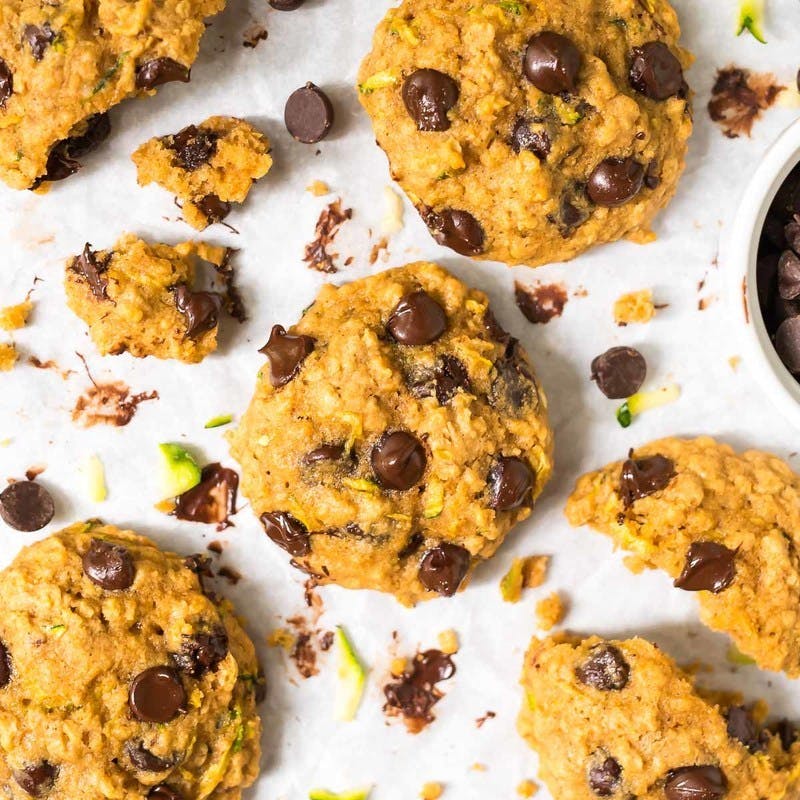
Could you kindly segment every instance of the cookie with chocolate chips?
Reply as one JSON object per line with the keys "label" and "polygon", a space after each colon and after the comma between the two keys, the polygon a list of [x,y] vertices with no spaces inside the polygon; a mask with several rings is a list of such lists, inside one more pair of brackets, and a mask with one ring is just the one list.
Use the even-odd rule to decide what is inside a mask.
{"label": "cookie with chocolate chips", "polygon": [[539,773],[553,797],[580,800],[641,798],[648,800],[745,800],[792,797],[797,790],[800,759],[800,743],[784,744],[779,733],[766,729],[767,707],[761,702],[746,707],[734,704],[735,693],[714,693],[695,687],[693,678],[657,647],[641,638],[619,641],[563,636],[533,641],[526,656],[521,680],[525,696],[518,722],[519,732],[539,754]]}
{"label": "cookie with chocolate chips", "polygon": [[149,139],[133,153],[132,158],[137,168],[138,182],[142,187],[154,182],[175,195],[181,207],[184,220],[197,230],[203,230],[212,224],[223,221],[231,210],[231,204],[240,204],[245,201],[253,184],[268,173],[272,165],[269,139],[246,121],[231,117],[214,116],[196,126],[191,124],[176,134]]}
{"label": "cookie with chocolate chips", "polygon": [[[229,263],[230,250],[197,242],[188,242],[173,246],[145,242],[127,233],[108,251],[95,251],[89,243],[80,254],[67,262],[65,283],[67,302],[71,310],[88,325],[91,337],[101,355],[116,355],[127,352],[136,357],[153,356],[164,359],[177,359],[189,363],[199,362],[217,348],[217,331],[224,312],[240,317],[240,302],[232,286],[232,269]],[[213,290],[200,289],[201,271],[207,272],[214,286]]]}
{"label": "cookie with chocolate chips", "polygon": [[588,525],[610,536],[618,545],[634,553],[627,562],[634,571],[642,566],[663,569],[673,578],[676,589],[697,594],[702,622],[731,636],[739,650],[756,661],[763,668],[800,677],[800,503],[800,478],[783,460],[767,453],[751,451],[740,454],[706,436],[693,440],[671,438],[657,441],[629,453],[628,458],[580,478],[566,506],[566,516],[572,525]]}
{"label": "cookie with chocolate chips", "polygon": [[4,733],[0,746],[0,785],[9,799],[22,800],[29,797],[74,800],[91,797],[238,799],[258,775],[261,726],[256,707],[263,692],[263,681],[253,645],[228,604],[206,595],[191,561],[159,549],[150,540],[95,520],[76,524],[25,549],[0,576],[0,711]]}
{"label": "cookie with chocolate chips", "polygon": [[156,88],[169,82],[188,82],[207,20],[225,7],[225,0],[161,0],[157,3],[104,0],[89,3],[4,0],[0,17],[0,178],[12,188],[26,189],[67,178],[81,168],[82,158],[99,146],[110,133],[109,109],[127,98],[154,93]]}
{"label": "cookie with chocolate chips", "polygon": [[317,582],[386,591],[408,605],[430,598],[451,596],[464,587],[474,566],[493,555],[511,528],[527,517],[552,471],[552,435],[547,422],[546,402],[527,357],[518,342],[495,321],[485,295],[469,288],[435,264],[417,263],[340,286],[326,285],[297,325],[265,330],[264,363],[251,404],[230,440],[232,453],[241,465],[241,490],[264,528],[264,546],[282,548],[298,568],[312,574]]}
{"label": "cookie with chocolate chips", "polygon": [[375,32],[373,49],[361,66],[358,81],[359,98],[372,119],[377,142],[388,154],[392,176],[407,192],[436,241],[462,255],[532,266],[571,259],[595,245],[626,238],[643,243],[653,240],[652,220],[673,196],[683,169],[692,122],[684,71],[692,57],[679,45],[680,31],[676,14],[668,2],[634,2],[630,0],[584,0],[540,3],[461,0],[406,0],[388,13]]}

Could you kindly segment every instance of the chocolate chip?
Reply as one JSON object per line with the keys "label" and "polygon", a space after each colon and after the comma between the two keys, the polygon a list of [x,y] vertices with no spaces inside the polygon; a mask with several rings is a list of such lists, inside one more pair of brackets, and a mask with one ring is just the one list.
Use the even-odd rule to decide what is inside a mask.
{"label": "chocolate chip", "polygon": [[535,35],[529,40],[523,61],[523,70],[525,75],[534,86],[545,93],[556,95],[566,92],[571,93],[575,91],[578,77],[583,61],[581,53],[570,39],[560,34],[550,31],[545,31]]}
{"label": "chocolate chip", "polygon": [[147,796],[153,800],[184,800],[183,795],[177,790],[165,784],[158,784],[150,789]]}
{"label": "chocolate chip", "polygon": [[447,330],[447,319],[446,312],[439,303],[423,290],[418,290],[403,296],[391,314],[386,325],[388,331],[397,342],[404,345],[416,346],[429,344],[437,340]]}
{"label": "chocolate chip", "polygon": [[775,726],[775,732],[779,739],[782,747],[784,751],[789,752],[794,744],[800,737],[800,732],[794,724],[786,718],[778,722]]}
{"label": "chocolate chip", "polygon": [[521,345],[517,339],[508,336],[505,351],[501,358],[495,362],[496,376],[492,383],[488,401],[494,406],[504,405],[513,411],[518,412],[532,405],[538,405],[538,392],[534,376]]}
{"label": "chocolate chip", "polygon": [[55,513],[55,508],[53,498],[46,489],[36,482],[24,480],[9,484],[0,494],[0,516],[6,524],[18,531],[29,532],[37,531],[45,527],[52,519]]}
{"label": "chocolate chip", "polygon": [[136,88],[142,90],[150,90],[167,83],[176,81],[186,83],[190,81],[190,69],[169,57],[160,57],[143,63],[136,68]]}
{"label": "chocolate chip", "polygon": [[547,217],[548,221],[557,226],[563,238],[570,238],[578,227],[584,224],[591,217],[591,212],[587,206],[589,201],[586,195],[585,186],[581,184],[572,187],[562,193],[559,203],[558,213]]}
{"label": "chocolate chip", "polygon": [[432,709],[443,695],[436,687],[439,682],[450,679],[457,671],[451,657],[438,650],[430,650],[416,655],[410,669],[406,670],[398,680],[390,683],[384,687],[387,709],[393,709],[401,714],[407,719],[431,723],[433,719]]}
{"label": "chocolate chip", "polygon": [[612,645],[598,644],[591,649],[589,657],[575,669],[576,676],[581,683],[600,691],[620,691],[627,686],[630,675],[630,666],[619,649]]}
{"label": "chocolate chip", "polygon": [[670,771],[665,780],[664,793],[667,800],[719,800],[726,795],[728,788],[728,783],[724,774],[718,767],[709,765],[683,767]]}
{"label": "chocolate chip", "polygon": [[229,640],[225,628],[221,626],[216,626],[209,632],[200,632],[190,635],[184,635],[180,651],[171,655],[172,660],[177,668],[194,679],[199,679],[209,672],[216,672],[220,663],[227,657],[229,649]]}
{"label": "chocolate chip", "polygon": [[231,204],[221,200],[217,195],[209,194],[194,203],[205,216],[210,224],[218,223],[227,217],[231,210]]}
{"label": "chocolate chip", "polygon": [[23,31],[23,41],[29,46],[34,60],[38,61],[42,60],[47,49],[56,40],[56,34],[52,29],[49,22],[47,21],[40,26],[30,24],[26,25]]}
{"label": "chocolate chip", "polygon": [[445,209],[438,213],[423,207],[421,214],[434,239],[441,245],[447,247],[464,256],[474,256],[479,255],[484,251],[485,239],[485,233],[481,225],[469,212],[455,209]]}
{"label": "chocolate chip", "polygon": [[787,300],[793,300],[800,297],[800,256],[790,250],[786,250],[780,257],[778,264],[778,284],[780,297]]}
{"label": "chocolate chip", "polygon": [[311,337],[304,335],[289,335],[281,325],[275,325],[272,329],[268,343],[258,351],[267,356],[270,364],[270,381],[273,387],[279,388],[287,384],[297,375],[304,360],[313,352],[315,345],[315,340]]}
{"label": "chocolate chip", "polygon": [[658,455],[637,459],[630,458],[624,462],[621,472],[619,492],[625,507],[630,507],[635,501],[653,494],[667,487],[676,474],[674,464],[671,459]]}
{"label": "chocolate chip", "polygon": [[499,457],[491,468],[487,479],[490,500],[489,506],[497,511],[509,511],[530,503],[532,490],[535,482],[535,475],[528,462],[516,457]]}
{"label": "chocolate chip", "polygon": [[12,676],[12,666],[11,657],[7,647],[1,640],[0,643],[0,689],[4,688],[10,683]]}
{"label": "chocolate chip", "polygon": [[735,560],[737,552],[715,542],[705,541],[691,543],[686,556],[685,565],[681,574],[674,582],[675,587],[688,591],[709,591],[715,594],[722,592],[731,585],[736,576]]}
{"label": "chocolate chip", "polygon": [[800,375],[800,317],[795,315],[781,322],[775,336],[775,348],[779,357],[788,370],[795,375]]}
{"label": "chocolate chip", "polygon": [[422,546],[424,542],[424,536],[418,532],[414,532],[408,539],[403,547],[398,553],[398,559],[402,561],[407,559],[416,554]]}
{"label": "chocolate chip", "polygon": [[484,329],[492,341],[506,345],[511,341],[515,341],[510,335],[499,323],[491,308],[487,307],[482,319]]}
{"label": "chocolate chip", "polygon": [[45,182],[55,182],[63,180],[80,170],[83,164],[78,160],[94,150],[107,139],[111,131],[111,123],[108,113],[100,113],[91,116],[84,121],[85,127],[84,133],[67,138],[55,144],[49,153],[45,173],[37,178],[30,189],[34,189]]}
{"label": "chocolate chip", "polygon": [[143,742],[130,740],[125,745],[124,750],[128,758],[135,769],[146,772],[164,772],[172,768],[176,764],[175,759],[165,759],[157,756],[144,746]]}
{"label": "chocolate chip", "polygon": [[434,69],[420,69],[408,76],[403,84],[402,95],[406,109],[420,131],[427,132],[448,130],[451,124],[447,114],[457,103],[459,96],[459,85],[448,75]]}
{"label": "chocolate chip", "polygon": [[107,253],[103,259],[98,260],[96,253],[91,249],[91,245],[87,243],[81,255],[74,259],[71,266],[72,270],[82,275],[89,285],[93,296],[99,300],[106,300],[108,282],[103,276],[109,266],[111,259],[111,255]]}
{"label": "chocolate chip", "polygon": [[418,574],[419,580],[426,589],[447,597],[454,596],[464,579],[469,569],[471,561],[471,555],[465,548],[445,542],[425,552],[420,562]]}
{"label": "chocolate chip", "polygon": [[123,546],[95,538],[91,540],[90,546],[82,558],[83,571],[90,580],[98,586],[108,591],[123,591],[131,587],[134,581],[136,570],[130,551]]}
{"label": "chocolate chip", "polygon": [[291,94],[285,106],[284,119],[287,130],[299,142],[311,144],[323,140],[329,133],[334,122],[334,109],[330,100],[324,92],[313,83],[309,82]]}
{"label": "chocolate chip", "polygon": [[337,462],[343,459],[346,454],[345,447],[340,444],[335,445],[325,444],[307,453],[303,458],[303,463],[307,465],[314,465],[329,462]]}
{"label": "chocolate chip", "polygon": [[413,435],[404,431],[385,432],[373,447],[370,458],[372,469],[378,482],[384,489],[403,491],[410,489],[420,481],[424,474],[427,462],[426,452],[421,442]]}
{"label": "chocolate chip", "polygon": [[208,131],[191,124],[176,134],[163,140],[166,146],[174,152],[181,167],[188,171],[194,171],[209,162],[216,152],[219,135],[212,131]]}
{"label": "chocolate chip", "polygon": [[601,392],[609,399],[625,399],[638,392],[644,382],[647,372],[647,366],[644,358],[635,348],[625,347],[614,347],[594,359],[591,365],[591,380],[596,382]]}
{"label": "chocolate chip", "polygon": [[444,405],[450,401],[458,391],[471,392],[471,386],[468,372],[462,361],[451,355],[443,355],[438,358],[435,370],[435,389],[437,399],[440,405]]}
{"label": "chocolate chip", "polygon": [[296,558],[308,555],[311,551],[310,538],[308,530],[302,522],[287,512],[268,512],[261,515],[260,520],[269,538],[280,547]]}
{"label": "chocolate chip", "polygon": [[588,780],[590,787],[594,794],[600,797],[608,797],[612,795],[618,787],[620,783],[622,773],[622,769],[618,761],[610,756],[600,762],[590,766],[588,772]]}
{"label": "chocolate chip", "polygon": [[236,502],[239,483],[239,476],[234,470],[224,467],[219,463],[211,463],[202,468],[200,483],[175,499],[174,516],[179,519],[196,523],[215,524],[224,527],[228,525],[229,517],[236,513]]}
{"label": "chocolate chip", "polygon": [[630,85],[637,91],[652,99],[662,101],[679,94],[684,86],[684,78],[681,63],[666,44],[657,40],[633,48],[629,77]]}
{"label": "chocolate chip", "polygon": [[797,217],[793,220],[784,226],[783,233],[786,244],[796,253],[800,255],[800,217]]}
{"label": "chocolate chip", "polygon": [[511,133],[510,145],[514,152],[518,154],[524,150],[534,153],[540,161],[546,161],[551,149],[551,141],[546,129],[535,130],[531,127],[531,123],[526,118],[518,118]]}
{"label": "chocolate chip", "polygon": [[147,669],[135,677],[129,690],[129,707],[135,718],[144,722],[165,724],[172,721],[185,707],[186,695],[180,676],[173,668],[166,666],[158,666]]}
{"label": "chocolate chip", "polygon": [[59,773],[59,768],[46,761],[42,761],[38,763],[25,766],[22,770],[13,770],[13,776],[17,784],[30,796],[36,798],[44,797],[52,790]]}
{"label": "chocolate chip", "polygon": [[269,0],[270,5],[276,10],[285,11],[294,10],[302,6],[305,0]]}
{"label": "chocolate chip", "polygon": [[617,207],[623,205],[633,199],[641,190],[644,184],[645,168],[631,156],[626,158],[608,158],[602,161],[594,170],[589,178],[587,186],[587,194],[590,200],[597,205],[605,207]]}
{"label": "chocolate chip", "polygon": [[767,743],[764,733],[756,723],[749,709],[743,706],[736,706],[728,709],[726,713],[727,732],[730,737],[740,742],[753,754],[764,751]]}
{"label": "chocolate chip", "polygon": [[560,283],[527,285],[515,280],[515,303],[527,320],[534,324],[545,324],[554,319],[561,316],[568,301],[568,295],[565,287]]}
{"label": "chocolate chip", "polygon": [[13,93],[13,74],[5,61],[0,57],[0,108],[5,108],[7,102]]}
{"label": "chocolate chip", "polygon": [[223,299],[220,294],[212,292],[194,292],[185,284],[181,283],[174,287],[175,305],[177,310],[185,317],[187,326],[186,337],[190,339],[197,339],[207,332],[217,328],[219,321],[219,315],[223,305]]}

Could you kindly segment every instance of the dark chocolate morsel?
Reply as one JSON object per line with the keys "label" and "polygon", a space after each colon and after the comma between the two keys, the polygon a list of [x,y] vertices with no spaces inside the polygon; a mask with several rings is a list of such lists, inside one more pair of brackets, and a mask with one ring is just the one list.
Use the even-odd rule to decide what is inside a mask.
{"label": "dark chocolate morsel", "polygon": [[421,559],[418,574],[419,580],[425,588],[446,597],[452,596],[456,593],[470,568],[471,554],[464,548],[444,541],[439,545],[426,551]]}
{"label": "dark chocolate morsel", "polygon": [[581,53],[572,41],[567,37],[552,31],[544,31],[535,35],[529,40],[523,60],[523,71],[528,80],[541,91],[553,95],[575,92],[577,80],[583,61]]}
{"label": "dark chocolate morsel", "polygon": [[719,800],[726,795],[728,788],[728,783],[724,774],[717,766],[709,765],[681,767],[670,771],[665,780],[664,793],[667,800]]}
{"label": "dark chocolate morsel", "polygon": [[45,797],[53,788],[59,773],[59,768],[45,760],[38,763],[27,765],[21,769],[13,771],[14,780],[30,797],[39,798]]}
{"label": "dark chocolate morsel", "polygon": [[5,61],[0,57],[0,108],[5,108],[7,102],[13,93],[13,74]]}
{"label": "dark chocolate morsel", "polygon": [[229,650],[229,641],[227,633],[224,627],[217,625],[207,632],[200,632],[189,635],[184,635],[180,651],[171,655],[173,663],[179,670],[197,680],[209,672],[216,672],[220,663],[227,657]]}
{"label": "dark chocolate morsel", "polygon": [[766,750],[767,737],[756,723],[750,710],[743,706],[735,706],[728,709],[726,713],[727,732],[730,737],[738,741],[743,745],[753,754]]}
{"label": "dark chocolate morsel", "polygon": [[644,358],[635,348],[625,347],[614,347],[594,359],[591,365],[591,379],[596,382],[599,389],[608,399],[625,399],[638,392],[644,382],[647,372],[647,366]]}
{"label": "dark chocolate morsel", "polygon": [[775,733],[778,737],[784,751],[789,752],[793,745],[800,737],[800,732],[796,726],[788,719],[781,719],[775,726]]}
{"label": "dark chocolate morsel", "polygon": [[405,431],[385,432],[373,447],[370,458],[373,471],[378,482],[384,489],[403,491],[410,489],[422,480],[427,464],[427,457],[424,446],[416,437]]}
{"label": "dark chocolate morsel", "polygon": [[12,676],[12,668],[11,657],[7,647],[1,640],[0,643],[0,689],[4,688],[10,683]]}
{"label": "dark chocolate morsel", "polygon": [[423,290],[417,290],[402,297],[390,316],[386,325],[387,329],[393,338],[400,344],[416,346],[429,344],[437,340],[447,329],[447,317],[445,311],[439,303]]}
{"label": "dark chocolate morsel", "polygon": [[102,276],[108,268],[111,258],[110,254],[106,255],[102,260],[98,260],[96,253],[91,249],[91,245],[87,243],[82,253],[73,260],[71,267],[85,278],[95,298],[102,300],[107,299],[107,280]]}
{"label": "dark chocolate morsel", "polygon": [[221,200],[216,194],[209,194],[198,200],[195,204],[205,216],[210,224],[214,224],[220,222],[227,217],[231,210],[231,204]]}
{"label": "dark chocolate morsel", "polygon": [[174,758],[166,759],[157,756],[144,746],[142,741],[129,740],[124,747],[125,753],[135,769],[145,772],[164,772],[171,769],[175,764]]}
{"label": "dark chocolate morsel", "polygon": [[466,211],[455,209],[445,209],[440,212],[435,212],[428,208],[422,208],[420,212],[434,239],[441,245],[447,247],[464,256],[478,256],[485,250],[485,233],[483,228],[473,215]]}
{"label": "dark chocolate morsel", "polygon": [[159,784],[152,787],[149,791],[147,796],[153,800],[184,800],[183,795],[177,790],[166,784]]}
{"label": "dark chocolate morsel", "polygon": [[267,356],[270,364],[270,383],[277,388],[286,385],[297,375],[304,360],[313,352],[315,345],[315,340],[311,337],[304,335],[289,335],[281,325],[274,325],[267,344],[258,351]]}
{"label": "dark chocolate morsel", "polygon": [[157,666],[145,670],[133,679],[129,692],[129,706],[134,718],[144,722],[164,724],[170,722],[184,710],[187,698],[180,676],[176,670],[168,666]]}
{"label": "dark chocolate morsel", "polygon": [[735,562],[737,551],[732,550],[721,544],[709,541],[699,541],[691,544],[686,555],[685,565],[681,574],[674,582],[675,587],[688,591],[707,591],[717,594],[723,591],[732,584],[736,576],[736,567]]}
{"label": "dark chocolate morsel", "polygon": [[589,785],[594,794],[600,797],[608,797],[612,795],[618,787],[621,781],[622,769],[618,761],[611,757],[607,757],[602,760],[589,766],[588,775],[588,779]]}
{"label": "dark chocolate morsel", "polygon": [[778,285],[780,297],[786,300],[794,300],[800,297],[800,256],[791,250],[787,250],[781,254],[778,263]]}
{"label": "dark chocolate morsel", "polygon": [[581,683],[600,691],[620,691],[627,686],[630,675],[630,667],[622,653],[616,646],[604,644],[598,644],[591,650],[588,658],[574,669],[576,676]]}
{"label": "dark chocolate morsel", "polygon": [[82,165],[79,159],[87,155],[98,147],[107,139],[111,131],[110,117],[108,113],[99,113],[91,116],[85,120],[85,132],[60,141],[53,146],[48,156],[45,174],[38,177],[30,188],[34,189],[46,182],[55,182],[63,180],[80,170]]}
{"label": "dark chocolate morsel", "polygon": [[518,154],[524,150],[530,151],[542,161],[546,161],[551,149],[551,141],[547,132],[543,127],[539,130],[535,130],[526,118],[518,118],[511,133],[510,145],[514,152]]}
{"label": "dark chocolate morsel", "polygon": [[631,156],[624,158],[608,158],[599,163],[589,177],[587,185],[587,193],[590,200],[598,206],[609,207],[617,207],[623,205],[633,199],[641,190],[644,184],[645,168]]}
{"label": "dark chocolate morsel", "polygon": [[280,547],[296,558],[308,555],[311,551],[310,538],[308,530],[302,522],[287,512],[268,512],[261,515],[260,520],[269,538]]}
{"label": "dark chocolate morsel", "polygon": [[44,57],[46,51],[56,38],[56,34],[52,29],[49,22],[45,21],[41,26],[30,24],[26,25],[23,31],[23,42],[27,44],[35,61],[41,61]]}
{"label": "dark chocolate morsel", "polygon": [[55,505],[52,497],[44,487],[33,481],[23,480],[9,484],[0,494],[0,516],[6,524],[18,531],[29,532],[37,531],[45,527],[52,519],[55,513]]}
{"label": "dark chocolate morsel", "polygon": [[426,132],[435,131],[447,131],[450,127],[448,113],[457,103],[459,96],[459,88],[456,82],[448,75],[434,69],[420,69],[408,76],[403,84],[402,95],[406,109],[420,131]]}
{"label": "dark chocolate morsel", "polygon": [[194,171],[209,162],[216,152],[219,136],[216,132],[202,129],[194,125],[189,125],[177,133],[162,140],[167,148],[173,151],[181,167],[188,171]]}
{"label": "dark chocolate morsel", "polygon": [[782,321],[779,326],[775,335],[775,349],[786,368],[794,375],[800,375],[800,316],[794,315]]}
{"label": "dark chocolate morsel", "polygon": [[287,130],[297,141],[309,144],[316,143],[324,139],[329,133],[333,125],[335,116],[333,105],[325,92],[309,81],[305,86],[298,89],[290,95],[285,107],[284,119]]}
{"label": "dark chocolate morsel", "polygon": [[680,94],[684,86],[683,70],[680,62],[667,45],[658,41],[651,41],[639,47],[633,47],[629,76],[630,85],[637,91],[652,99],[662,101]]}
{"label": "dark chocolate morsel", "polygon": [[270,5],[276,10],[285,11],[294,10],[302,6],[305,0],[269,0]]}
{"label": "dark chocolate morsel", "polygon": [[182,520],[199,523],[223,525],[227,525],[230,516],[236,513],[236,504],[239,482],[239,476],[234,470],[224,467],[217,461],[202,467],[200,483],[178,496],[175,501],[174,516]]}
{"label": "dark chocolate morsel", "polygon": [[468,372],[462,361],[451,355],[443,355],[438,358],[435,370],[435,391],[437,399],[440,405],[444,405],[450,401],[458,391],[471,392],[471,386]]}
{"label": "dark chocolate morsel", "polygon": [[630,458],[624,462],[621,472],[620,483],[620,495],[626,508],[630,507],[635,501],[648,496],[667,487],[675,475],[675,467],[671,459],[660,455],[655,455],[638,459]]}
{"label": "dark chocolate morsel", "polygon": [[509,511],[530,503],[532,490],[535,483],[535,475],[528,462],[516,457],[499,457],[491,467],[487,480],[489,491],[490,507],[500,512]]}
{"label": "dark chocolate morsel", "polygon": [[136,88],[142,90],[150,90],[167,83],[176,81],[186,83],[190,81],[190,69],[169,57],[160,57],[143,63],[136,68]]}
{"label": "dark chocolate morsel", "polygon": [[186,338],[197,339],[218,326],[220,313],[223,306],[223,299],[220,294],[213,292],[194,292],[185,284],[181,283],[174,287],[175,305],[177,310],[185,317],[187,329]]}
{"label": "dark chocolate morsel", "polygon": [[307,465],[314,465],[329,462],[337,462],[342,460],[346,454],[345,447],[340,444],[324,444],[307,453],[303,458],[303,463]]}
{"label": "dark chocolate morsel", "polygon": [[131,587],[134,581],[136,570],[130,551],[121,545],[94,538],[91,542],[89,548],[82,558],[83,571],[90,580],[98,586],[108,591],[122,591]]}

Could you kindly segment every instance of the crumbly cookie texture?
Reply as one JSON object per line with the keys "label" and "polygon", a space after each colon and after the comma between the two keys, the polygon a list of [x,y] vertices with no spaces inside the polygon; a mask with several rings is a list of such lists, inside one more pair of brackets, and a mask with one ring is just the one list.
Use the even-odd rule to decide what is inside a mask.
{"label": "crumbly cookie texture", "polygon": [[43,180],[61,180],[79,168],[78,159],[97,146],[109,133],[108,110],[129,96],[153,92],[156,87],[171,80],[189,81],[189,69],[196,59],[206,19],[224,9],[225,0],[94,0],[88,3],[82,0],[4,0],[0,14],[0,178],[15,189],[33,188]]}
{"label": "crumbly cookie texture", "polygon": [[189,242],[173,247],[161,244],[151,244],[126,233],[111,250],[94,252],[88,243],[82,254],[67,263],[65,285],[69,308],[88,325],[92,339],[101,355],[116,355],[127,352],[136,357],[150,356],[196,363],[216,349],[219,319],[226,300],[220,293],[194,290],[197,259],[223,268],[230,252],[224,248]]}
{"label": "crumbly cookie texture", "polygon": [[203,230],[211,224],[222,221],[231,210],[231,204],[244,202],[254,182],[267,174],[273,163],[270,154],[270,143],[267,137],[246,121],[230,117],[214,116],[197,126],[191,125],[176,134],[151,139],[137,149],[132,158],[137,167],[139,185],[144,186],[154,182],[176,195],[181,204],[185,221],[198,230]]}
{"label": "crumbly cookie texture", "polygon": [[606,641],[596,637],[584,640],[562,637],[533,641],[526,656],[522,678],[525,698],[519,720],[519,732],[539,754],[540,774],[554,797],[570,800],[595,800],[599,797],[629,797],[677,800],[704,798],[711,800],[778,800],[794,796],[800,780],[800,741],[794,742],[787,722],[785,735],[763,728],[766,709],[761,703],[749,708],[738,705],[732,696],[696,689],[690,676],[680,670],[670,658],[646,640]]}
{"label": "crumbly cookie texture", "polygon": [[800,478],[783,460],[766,453],[750,451],[738,456],[731,448],[705,436],[694,440],[671,438],[656,441],[631,453],[628,459],[581,477],[567,504],[566,515],[572,525],[589,525],[613,538],[616,543],[636,555],[632,566],[660,567],[675,579],[676,588],[698,592],[701,618],[709,627],[729,634],[741,652],[752,658],[762,667],[800,677]]}
{"label": "crumbly cookie texture", "polygon": [[494,319],[485,294],[468,288],[435,264],[417,263],[338,287],[326,285],[300,322],[288,332],[276,325],[263,351],[270,361],[261,371],[252,403],[231,439],[231,450],[242,466],[242,488],[270,538],[292,555],[294,565],[314,575],[319,582],[392,592],[404,605],[459,590],[476,564],[493,555],[511,528],[526,517],[552,471],[552,435],[547,422],[546,403],[523,349]]}
{"label": "crumbly cookie texture", "polygon": [[666,0],[584,0],[542,3],[475,0],[406,0],[390,12],[377,28],[373,49],[363,63],[358,77],[361,102],[371,117],[378,143],[388,154],[392,175],[405,190],[438,241],[464,255],[532,266],[571,259],[592,246],[626,237],[638,242],[652,241],[651,221],[673,196],[682,170],[692,123],[684,71],[692,57],[678,45],[680,33],[677,15]]}
{"label": "crumbly cookie texture", "polygon": [[259,767],[261,725],[255,706],[264,689],[253,645],[225,601],[219,602],[204,594],[197,572],[197,560],[161,551],[148,539],[97,521],[74,525],[24,550],[2,574],[0,589],[0,781],[5,797],[23,800],[32,796],[66,800],[90,797],[236,799],[256,778]]}

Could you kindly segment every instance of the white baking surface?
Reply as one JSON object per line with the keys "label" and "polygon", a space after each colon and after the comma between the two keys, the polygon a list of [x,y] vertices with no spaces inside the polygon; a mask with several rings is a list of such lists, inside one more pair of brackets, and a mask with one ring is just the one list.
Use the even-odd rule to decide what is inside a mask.
{"label": "white baking surface", "polygon": [[[525,647],[535,631],[534,608],[537,599],[558,588],[569,600],[568,627],[585,633],[650,636],[682,662],[702,660],[718,667],[702,681],[768,697],[776,713],[800,716],[798,685],[749,667],[734,672],[724,658],[728,640],[699,626],[694,597],[673,589],[664,574],[631,575],[604,536],[570,529],[561,512],[577,474],[622,456],[628,448],[665,435],[713,434],[738,447],[758,446],[787,457],[800,448],[800,437],[774,411],[743,365],[735,372],[727,360],[738,353],[735,313],[725,305],[725,272],[714,264],[722,222],[731,217],[751,169],[776,135],[799,114],[797,110],[773,108],[755,126],[752,139],[727,140],[704,110],[716,69],[730,63],[774,71],[788,84],[799,67],[800,5],[794,0],[768,0],[767,46],[733,35],[735,0],[678,0],[686,43],[699,56],[689,78],[696,93],[696,125],[687,171],[675,201],[657,223],[659,241],[645,248],[624,242],[595,251],[573,263],[532,270],[471,262],[435,245],[413,209],[406,204],[406,226],[390,240],[388,262],[369,266],[368,256],[381,220],[388,169],[353,89],[357,67],[390,0],[311,0],[295,13],[274,12],[264,0],[236,1],[210,27],[190,85],[167,85],[154,99],[129,102],[113,112],[115,133],[79,174],[42,197],[0,188],[0,306],[21,301],[37,276],[31,325],[14,335],[23,363],[0,378],[0,441],[0,477],[20,476],[33,464],[48,466],[40,479],[55,496],[58,514],[47,530],[32,536],[0,528],[0,556],[5,564],[23,544],[81,518],[96,516],[150,535],[166,547],[193,553],[218,536],[212,528],[179,522],[158,513],[157,443],[183,441],[205,459],[230,463],[221,429],[206,431],[202,425],[215,414],[243,412],[263,357],[257,352],[273,323],[292,324],[327,277],[308,270],[300,258],[327,199],[303,191],[314,180],[326,181],[355,213],[334,248],[355,260],[334,278],[345,281],[420,258],[432,258],[490,294],[500,320],[525,342],[546,389],[556,435],[557,473],[531,519],[513,534],[494,561],[480,569],[467,593],[407,610],[385,595],[325,588],[322,628],[344,623],[372,672],[360,715],[349,725],[331,719],[336,664],[332,653],[322,658],[320,675],[302,681],[281,652],[265,647],[267,632],[304,608],[302,577],[265,535],[243,502],[222,560],[245,573],[242,583],[226,590],[246,617],[269,677],[262,775],[250,798],[303,798],[316,785],[338,790],[374,783],[374,800],[414,799],[425,781],[442,781],[448,798],[514,798],[518,782],[536,776],[536,757],[516,735],[517,679]],[[199,365],[96,356],[81,322],[66,311],[62,287],[63,261],[89,241],[97,248],[109,247],[124,230],[171,243],[193,237],[166,192],[156,187],[138,188],[129,155],[145,138],[171,132],[213,114],[242,115],[264,128],[274,143],[275,168],[229,219],[238,236],[217,225],[205,238],[242,249],[236,261],[251,317],[244,326],[226,322],[220,351]],[[414,738],[397,721],[389,725],[380,710],[393,630],[398,632],[400,653],[435,645],[438,632],[453,627],[461,637],[457,676],[446,685],[434,725]],[[651,386],[674,380],[683,388],[680,402],[641,417],[626,431],[615,423],[614,408],[587,379],[591,357],[615,344],[637,345],[649,360]],[[161,400],[144,404],[128,428],[77,428],[69,412],[88,382],[75,351],[84,353],[96,379],[123,379],[135,392],[157,389]],[[318,147],[293,143],[282,124],[283,105],[290,92],[310,79],[330,93],[338,114],[333,136]],[[572,293],[584,286],[588,295],[571,298],[562,318],[542,327],[529,324],[513,304],[513,280],[564,281]],[[514,555],[552,553],[550,580],[516,605],[503,604],[497,586]],[[658,302],[669,304],[650,325],[617,328],[611,318],[612,301],[622,292],[652,286]],[[97,453],[106,466],[110,497],[103,504],[90,503],[77,470],[80,462]],[[242,48],[242,33],[254,20],[266,24],[270,37],[254,50]],[[67,380],[24,363],[29,354],[75,371]],[[479,729],[474,722],[489,709],[498,715]],[[701,313],[699,297],[720,298]]]}

